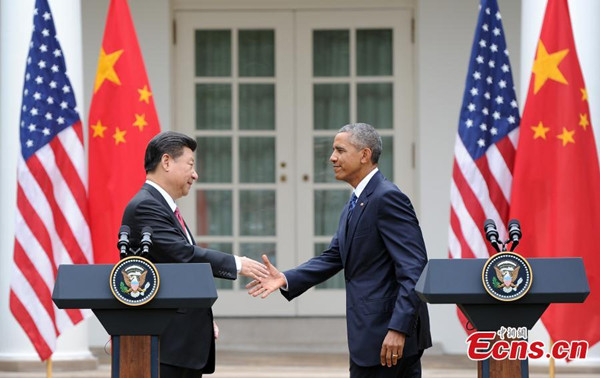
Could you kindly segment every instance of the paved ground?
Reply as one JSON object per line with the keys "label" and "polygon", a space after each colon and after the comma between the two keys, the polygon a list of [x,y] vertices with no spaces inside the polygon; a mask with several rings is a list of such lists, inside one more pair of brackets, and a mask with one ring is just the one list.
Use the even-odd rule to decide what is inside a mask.
{"label": "paved ground", "polygon": [[[281,353],[266,356],[250,352],[219,352],[217,372],[209,377],[216,378],[348,378],[348,364],[346,355],[337,355]],[[432,355],[423,357],[423,378],[473,378],[477,376],[474,363],[462,356],[448,356]],[[110,366],[102,363],[97,370],[91,371],[57,371],[53,372],[53,378],[110,378]],[[600,368],[574,369],[563,370],[557,371],[556,378],[598,378],[600,374]],[[45,378],[45,372],[0,372],[0,378]],[[547,369],[540,367],[532,367],[530,378],[544,378],[548,377]]]}

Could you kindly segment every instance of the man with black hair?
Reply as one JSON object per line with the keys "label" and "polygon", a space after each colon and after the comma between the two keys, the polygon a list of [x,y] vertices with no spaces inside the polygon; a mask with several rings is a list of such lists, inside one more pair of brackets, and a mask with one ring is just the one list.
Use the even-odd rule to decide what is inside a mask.
{"label": "man with black hair", "polygon": [[[264,266],[254,260],[200,247],[196,245],[192,234],[183,219],[175,201],[188,194],[193,184],[198,178],[195,168],[194,152],[197,146],[195,140],[183,134],[171,131],[157,134],[149,143],[146,149],[145,160],[146,181],[138,193],[131,199],[124,212],[122,224],[131,227],[131,244],[138,244],[143,226],[150,226],[153,231],[152,237],[153,245],[148,257],[155,263],[210,263],[214,277],[235,280],[238,274],[254,278],[266,275],[267,271]],[[215,330],[213,326],[213,317],[211,309],[178,309],[176,318],[172,320],[160,339],[160,378],[195,378],[215,371]]]}

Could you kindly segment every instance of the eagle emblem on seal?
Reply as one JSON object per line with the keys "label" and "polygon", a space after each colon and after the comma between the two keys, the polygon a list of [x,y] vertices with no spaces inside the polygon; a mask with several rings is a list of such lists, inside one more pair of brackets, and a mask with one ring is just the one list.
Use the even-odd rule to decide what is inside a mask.
{"label": "eagle emblem on seal", "polygon": [[521,267],[509,261],[503,261],[494,266],[494,268],[496,275],[493,280],[493,285],[498,289],[502,289],[504,292],[509,293],[517,290],[519,285],[523,282],[522,278],[518,279],[519,272]]}
{"label": "eagle emblem on seal", "polygon": [[150,285],[149,283],[146,283],[146,276],[148,271],[137,265],[132,266],[128,267],[121,271],[123,277],[123,281],[120,286],[121,293],[128,294],[132,297],[136,298],[141,295],[143,295]]}

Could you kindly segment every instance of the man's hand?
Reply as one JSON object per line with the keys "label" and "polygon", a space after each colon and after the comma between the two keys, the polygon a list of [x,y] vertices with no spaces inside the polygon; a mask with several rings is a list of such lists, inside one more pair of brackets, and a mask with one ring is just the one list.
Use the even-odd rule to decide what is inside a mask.
{"label": "man's hand", "polygon": [[246,257],[241,257],[240,260],[242,264],[241,270],[239,273],[240,275],[252,278],[256,280],[260,278],[267,277],[269,273],[266,266],[254,260],[250,259]]}
{"label": "man's hand", "polygon": [[214,338],[216,341],[219,337],[219,333],[220,331],[218,326],[216,322],[214,320],[213,322],[213,326]]}
{"label": "man's hand", "polygon": [[399,358],[401,358],[403,354],[403,350],[405,342],[406,335],[397,331],[393,330],[389,330],[383,342],[380,355],[381,365],[390,367],[397,364]]}
{"label": "man's hand", "polygon": [[246,285],[246,289],[248,289],[248,293],[254,297],[260,296],[264,299],[265,298],[274,291],[286,285],[287,282],[283,274],[274,266],[270,262],[266,255],[262,255],[263,261],[268,271],[268,275],[265,277],[258,277],[253,281]]}

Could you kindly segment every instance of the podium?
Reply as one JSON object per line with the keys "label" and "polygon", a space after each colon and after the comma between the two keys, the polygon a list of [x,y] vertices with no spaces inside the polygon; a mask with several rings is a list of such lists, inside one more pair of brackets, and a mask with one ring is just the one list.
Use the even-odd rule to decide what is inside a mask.
{"label": "podium", "polygon": [[[487,259],[433,259],[428,262],[417,283],[415,290],[423,301],[433,304],[456,304],[474,327],[479,331],[497,331],[502,327],[526,328],[530,330],[551,303],[583,303],[590,291],[582,258],[529,258],[528,260],[533,273],[532,285],[528,293],[521,298],[511,302],[500,301],[490,296],[486,291],[482,282],[482,271]],[[488,359],[478,363],[479,377],[486,378],[528,377],[528,360],[508,360],[510,359],[496,361]]]}
{"label": "podium", "polygon": [[176,316],[178,308],[210,308],[218,298],[210,264],[155,264],[160,278],[160,285],[156,296],[148,303],[135,307],[123,304],[114,297],[109,286],[109,280],[113,265],[60,265],[53,292],[52,299],[59,309],[91,309],[111,337],[112,343],[112,378],[159,378],[159,338],[169,323]]}

